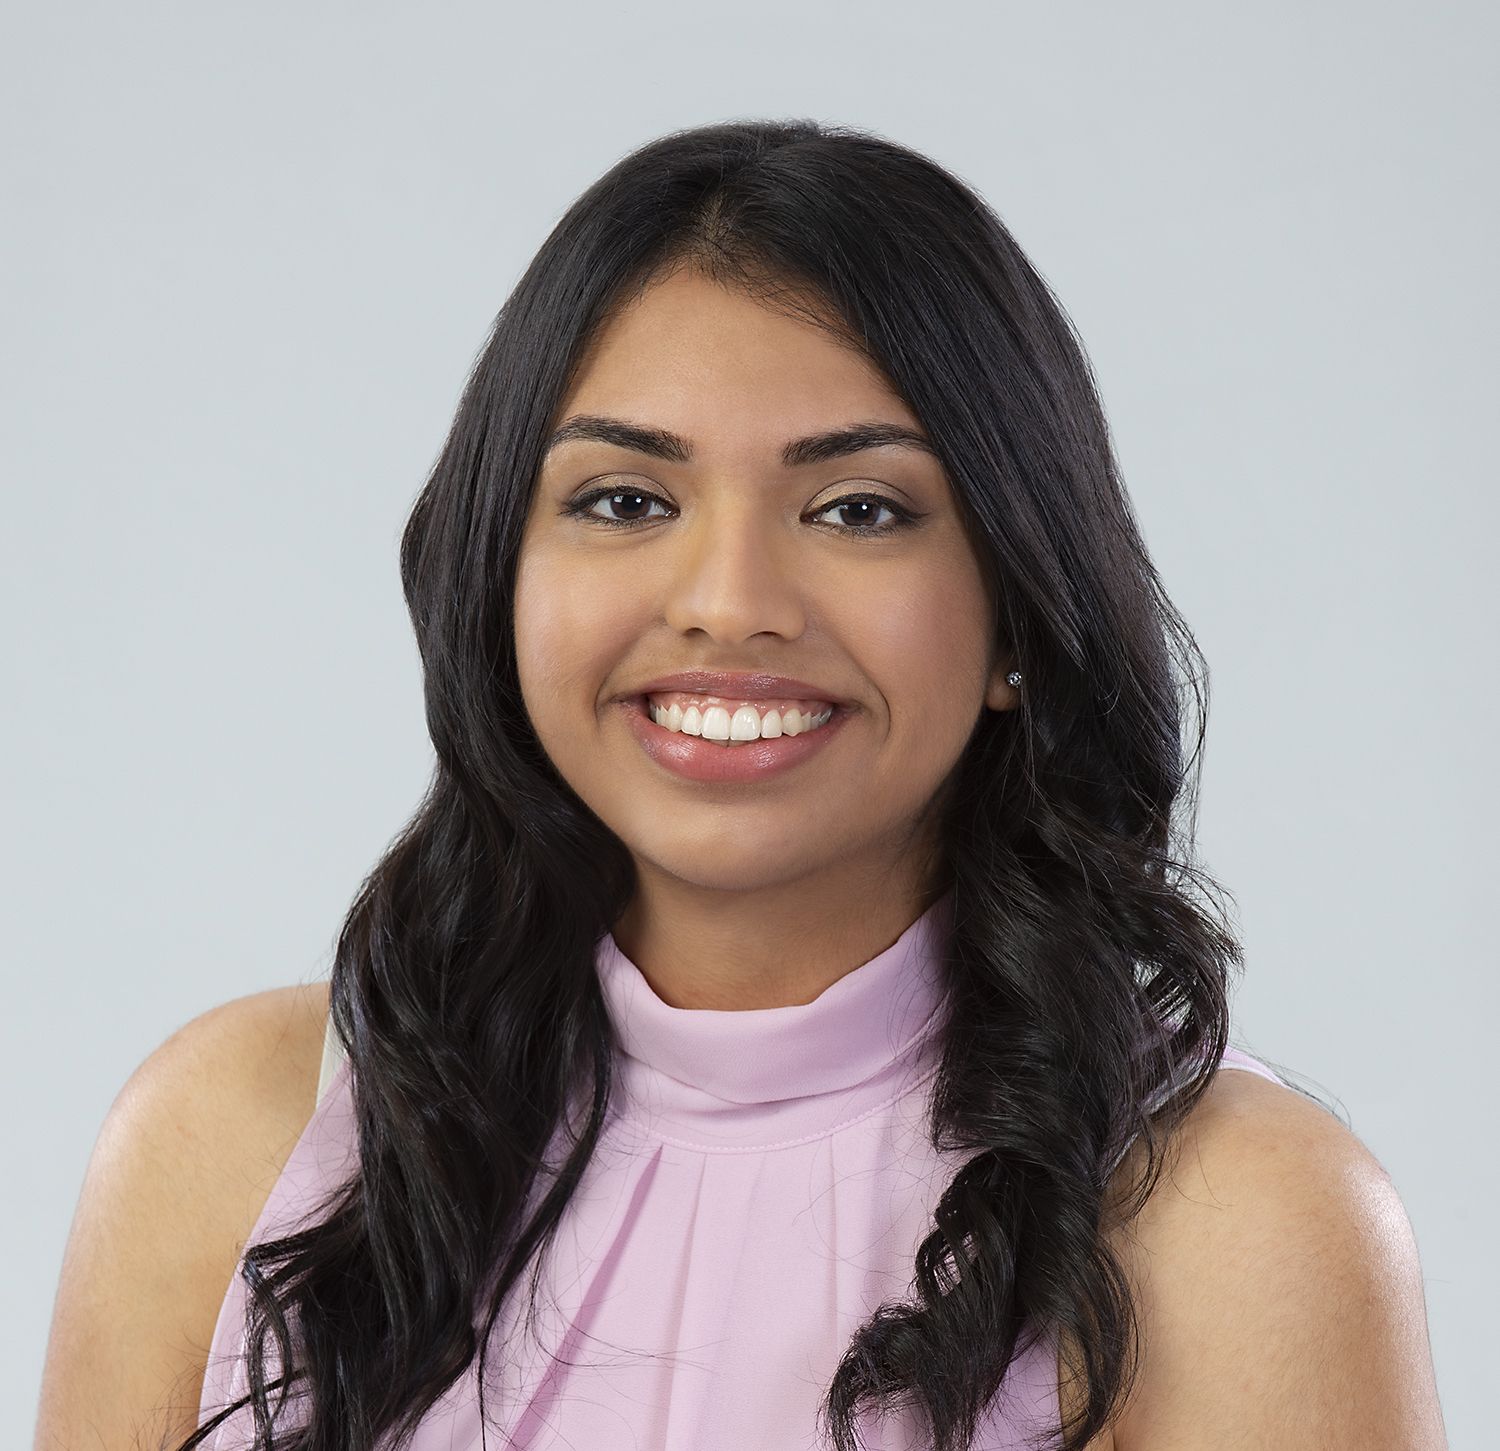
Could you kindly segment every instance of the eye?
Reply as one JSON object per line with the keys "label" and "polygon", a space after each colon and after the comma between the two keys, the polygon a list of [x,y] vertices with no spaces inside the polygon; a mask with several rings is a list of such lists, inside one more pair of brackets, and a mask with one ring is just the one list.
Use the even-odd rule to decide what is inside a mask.
{"label": "eye", "polygon": [[640,522],[650,519],[668,517],[671,511],[663,501],[655,496],[638,490],[625,489],[591,495],[579,500],[572,506],[571,511],[581,516],[616,525]]}
{"label": "eye", "polygon": [[878,496],[867,495],[840,499],[825,505],[807,517],[809,521],[861,532],[882,532],[910,521],[910,515]]}

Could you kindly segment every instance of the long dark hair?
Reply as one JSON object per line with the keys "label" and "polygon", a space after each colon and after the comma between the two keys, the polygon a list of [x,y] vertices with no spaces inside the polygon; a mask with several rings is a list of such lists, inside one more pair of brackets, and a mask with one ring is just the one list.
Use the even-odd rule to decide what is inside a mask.
{"label": "long dark hair", "polygon": [[[338,942],[331,1015],[352,1062],[360,1167],[315,1226],[248,1251],[250,1395],[260,1451],[355,1451],[401,1440],[459,1375],[484,1373],[498,1312],[547,1245],[596,1145],[610,1105],[612,1037],[592,957],[633,890],[630,857],[552,768],[529,722],[518,683],[511,608],[519,541],[549,430],[585,346],[621,300],[672,266],[691,262],[727,284],[811,298],[870,355],[924,424],[967,517],[974,546],[993,584],[997,633],[1025,678],[1019,710],[984,714],[957,767],[943,826],[952,905],[943,1060],[931,1109],[935,1142],[968,1155],[917,1254],[912,1301],[882,1307],[851,1341],[824,1407],[833,1443],[849,1451],[862,1413],[905,1403],[920,1410],[938,1451],[966,1447],[1013,1359],[1032,1337],[1056,1334],[1069,1389],[1064,1444],[1080,1447],[1117,1413],[1131,1380],[1136,1336],[1131,1294],[1107,1236],[1150,1192],[1170,1130],[1207,1086],[1225,1042],[1232,941],[1188,863],[1183,814],[1201,730],[1202,672],[1189,635],[1160,588],[1123,494],[1087,361],[1060,307],[1000,222],[969,189],[925,158],[876,137],[804,123],[749,122],[697,129],[649,144],[614,167],[566,212],[502,310],[402,541],[402,577],[424,664],[426,713],[438,763],[429,796],[357,896]],[[1110,1171],[1128,1143],[1145,1147],[1127,1193],[1109,1188]]]}

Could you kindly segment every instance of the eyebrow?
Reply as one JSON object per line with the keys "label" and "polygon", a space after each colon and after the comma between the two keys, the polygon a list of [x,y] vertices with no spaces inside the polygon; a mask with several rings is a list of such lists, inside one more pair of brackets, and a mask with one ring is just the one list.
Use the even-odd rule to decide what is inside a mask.
{"label": "eyebrow", "polygon": [[897,425],[872,423],[856,425],[810,436],[787,445],[783,452],[783,462],[790,467],[825,462],[877,447],[896,445],[914,448],[929,454],[935,453],[931,444],[920,432]]}
{"label": "eyebrow", "polygon": [[688,441],[666,430],[637,425],[610,418],[586,415],[576,415],[565,420],[548,439],[548,450],[565,442],[580,440],[602,442],[673,462],[687,462],[692,457],[692,448]]}
{"label": "eyebrow", "polygon": [[[877,447],[906,446],[930,454],[935,452],[929,440],[915,430],[894,424],[868,423],[832,430],[796,440],[782,450],[783,463],[790,468],[831,461]],[[568,441],[590,441],[606,443],[672,462],[689,462],[693,452],[689,441],[669,431],[600,416],[576,415],[565,420],[548,439],[548,450]]]}

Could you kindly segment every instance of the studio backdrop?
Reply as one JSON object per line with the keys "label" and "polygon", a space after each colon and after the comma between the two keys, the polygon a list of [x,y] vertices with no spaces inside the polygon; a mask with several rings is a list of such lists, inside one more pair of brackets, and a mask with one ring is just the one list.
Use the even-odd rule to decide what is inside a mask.
{"label": "studio backdrop", "polygon": [[1439,1383],[1454,1447],[1487,1445],[1497,1340],[1494,850],[1496,329],[1494,7],[1475,3],[924,3],[602,4],[86,3],[12,4],[0,26],[3,190],[3,832],[5,1312],[0,1318],[0,1441],[28,1443],[56,1274],[91,1143],[114,1095],[143,1056],[185,1020],[228,998],[324,973],[344,906],[422,793],[430,765],[414,649],[398,589],[395,543],[495,310],[567,202],[622,153],[661,132],[731,116],[806,116],[871,129],[927,152],[980,189],[1050,280],[1090,349],[1145,536],[1214,673],[1199,834],[1205,864],[1235,895],[1246,949],[1237,1038],[1339,1108],[1396,1180],[1422,1252]]}

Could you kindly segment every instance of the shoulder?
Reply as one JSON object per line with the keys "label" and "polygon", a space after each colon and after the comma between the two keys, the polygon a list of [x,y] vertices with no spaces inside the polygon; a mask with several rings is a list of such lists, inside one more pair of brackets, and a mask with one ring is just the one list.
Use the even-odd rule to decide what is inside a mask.
{"label": "shoulder", "polygon": [[91,1162],[82,1210],[94,1193],[106,1193],[115,1212],[149,1212],[155,1224],[161,1211],[196,1224],[195,1203],[251,1220],[242,1226],[247,1235],[287,1157],[313,1113],[327,1012],[327,985],[274,990],[231,1002],[187,1024],[153,1053],[128,1081],[107,1117]]}
{"label": "shoulder", "polygon": [[1362,1144],[1329,1113],[1290,1090],[1246,1072],[1225,1071],[1181,1127],[1160,1183],[1118,1242],[1137,1296],[1143,1350],[1136,1388],[1114,1435],[1117,1451],[1210,1444],[1334,1448],[1387,1444],[1426,1448],[1444,1445],[1428,1347],[1421,1276],[1409,1223],[1388,1176]]}
{"label": "shoulder", "polygon": [[209,1149],[210,1136],[230,1149],[249,1146],[244,1140],[280,1130],[300,1135],[313,1110],[328,1009],[328,985],[323,983],[275,990],[232,1001],[194,1020],[174,1034],[144,1062],[128,1082],[111,1110],[99,1143],[106,1150],[117,1137],[127,1141],[167,1141],[179,1149],[194,1141]]}
{"label": "shoulder", "polygon": [[72,1445],[88,1427],[90,1440],[105,1447],[183,1434],[195,1423],[198,1389],[217,1314],[245,1241],[314,1108],[329,994],[326,984],[277,990],[232,1002],[191,1022],[155,1051],[128,1081],[106,1119],[89,1166],[67,1249],[48,1350],[37,1447]]}

